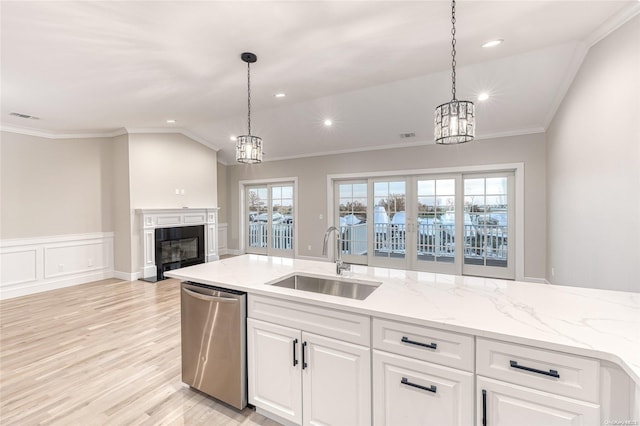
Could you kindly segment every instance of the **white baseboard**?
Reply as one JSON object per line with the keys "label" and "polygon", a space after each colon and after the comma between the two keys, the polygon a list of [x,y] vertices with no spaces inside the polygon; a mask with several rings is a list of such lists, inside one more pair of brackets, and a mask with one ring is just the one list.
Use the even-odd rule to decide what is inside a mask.
{"label": "white baseboard", "polygon": [[0,279],[0,299],[10,298],[110,278],[114,277],[113,250],[113,232],[103,233],[79,234],[5,240],[0,241],[1,274]]}
{"label": "white baseboard", "polygon": [[127,281],[135,281],[139,279],[141,274],[136,272],[132,273],[119,271],[114,271],[113,276],[115,278],[121,279]]}
{"label": "white baseboard", "polygon": [[543,284],[550,284],[545,278],[527,277],[525,277],[524,280],[526,282],[538,283]]}

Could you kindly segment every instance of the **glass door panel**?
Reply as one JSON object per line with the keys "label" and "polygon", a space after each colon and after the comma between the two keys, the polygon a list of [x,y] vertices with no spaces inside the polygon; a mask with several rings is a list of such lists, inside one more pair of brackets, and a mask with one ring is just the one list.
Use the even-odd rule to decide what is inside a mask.
{"label": "glass door panel", "polygon": [[336,190],[339,202],[338,207],[339,228],[342,241],[341,251],[343,259],[348,262],[366,264],[367,260],[368,246],[368,234],[367,230],[368,222],[368,215],[367,211],[368,199],[367,181],[362,182],[339,182],[336,186]]}
{"label": "glass door panel", "polygon": [[[436,179],[427,179],[419,178],[416,182],[416,203],[417,212],[416,249],[415,257],[416,263],[416,269],[425,270],[435,270],[433,263],[444,263],[451,264],[455,263],[456,247],[456,182],[456,178]],[[448,268],[453,273],[454,269]]]}
{"label": "glass door panel", "polygon": [[262,187],[248,187],[246,193],[246,211],[248,212],[247,221],[247,253],[266,254],[267,243],[268,207],[268,188],[264,186]]}
{"label": "glass door panel", "polygon": [[470,224],[465,223],[465,237],[463,274],[493,276],[501,278],[514,278],[514,272],[512,256],[513,241],[509,241],[509,235],[515,235],[512,231],[513,227],[512,195],[513,175],[489,175],[480,177],[464,177],[464,194],[465,216],[470,218]]}
{"label": "glass door panel", "polygon": [[287,255],[291,256],[294,243],[294,220],[293,185],[284,185],[282,186],[271,186],[271,218],[269,254],[282,256]]}
{"label": "glass door panel", "polygon": [[246,211],[248,212],[246,220],[246,252],[250,253],[289,257],[293,257],[294,241],[294,219],[295,215],[294,206],[294,189],[293,184],[267,184],[269,185],[251,186],[246,187]]}
{"label": "glass door panel", "polygon": [[402,267],[406,266],[406,253],[407,247],[406,243],[407,229],[406,190],[407,182],[403,180],[373,181],[373,223],[371,229],[373,240],[373,256],[370,256],[370,264],[376,266],[391,266]]}

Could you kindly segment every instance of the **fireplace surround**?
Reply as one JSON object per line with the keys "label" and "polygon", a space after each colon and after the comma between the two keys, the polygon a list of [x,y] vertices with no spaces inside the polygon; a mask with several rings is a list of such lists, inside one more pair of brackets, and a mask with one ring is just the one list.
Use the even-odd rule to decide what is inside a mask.
{"label": "fireplace surround", "polygon": [[217,208],[183,208],[181,209],[137,209],[136,213],[141,225],[141,233],[139,238],[142,254],[140,270],[140,278],[149,281],[156,281],[162,279],[165,271],[193,264],[218,260],[217,241]]}

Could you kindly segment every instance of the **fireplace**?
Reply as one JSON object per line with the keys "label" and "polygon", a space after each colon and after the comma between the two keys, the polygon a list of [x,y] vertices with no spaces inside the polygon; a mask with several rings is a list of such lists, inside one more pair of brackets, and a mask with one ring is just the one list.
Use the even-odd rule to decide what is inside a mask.
{"label": "fireplace", "polygon": [[194,264],[218,260],[217,249],[217,208],[213,207],[205,208],[176,208],[157,209],[136,209],[141,227],[139,244],[141,259],[138,278],[152,283],[164,278],[164,273],[170,270]]}
{"label": "fireplace", "polygon": [[205,262],[205,238],[204,225],[189,226],[166,228],[155,228],[155,249],[156,271],[157,269],[156,279],[161,280],[165,279],[164,272]]}

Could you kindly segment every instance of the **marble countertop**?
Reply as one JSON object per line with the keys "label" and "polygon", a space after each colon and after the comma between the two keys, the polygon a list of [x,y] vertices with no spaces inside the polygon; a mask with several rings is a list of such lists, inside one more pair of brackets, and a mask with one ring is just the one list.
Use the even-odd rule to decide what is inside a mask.
{"label": "marble countertop", "polygon": [[353,265],[352,270],[344,273],[343,278],[383,283],[363,301],[266,285],[292,273],[336,277],[334,263],[252,255],[244,255],[167,272],[165,276],[307,303],[464,333],[550,349],[607,360],[617,364],[629,374],[636,384],[640,385],[640,293],[634,293],[509,281],[497,279],[459,276]]}

